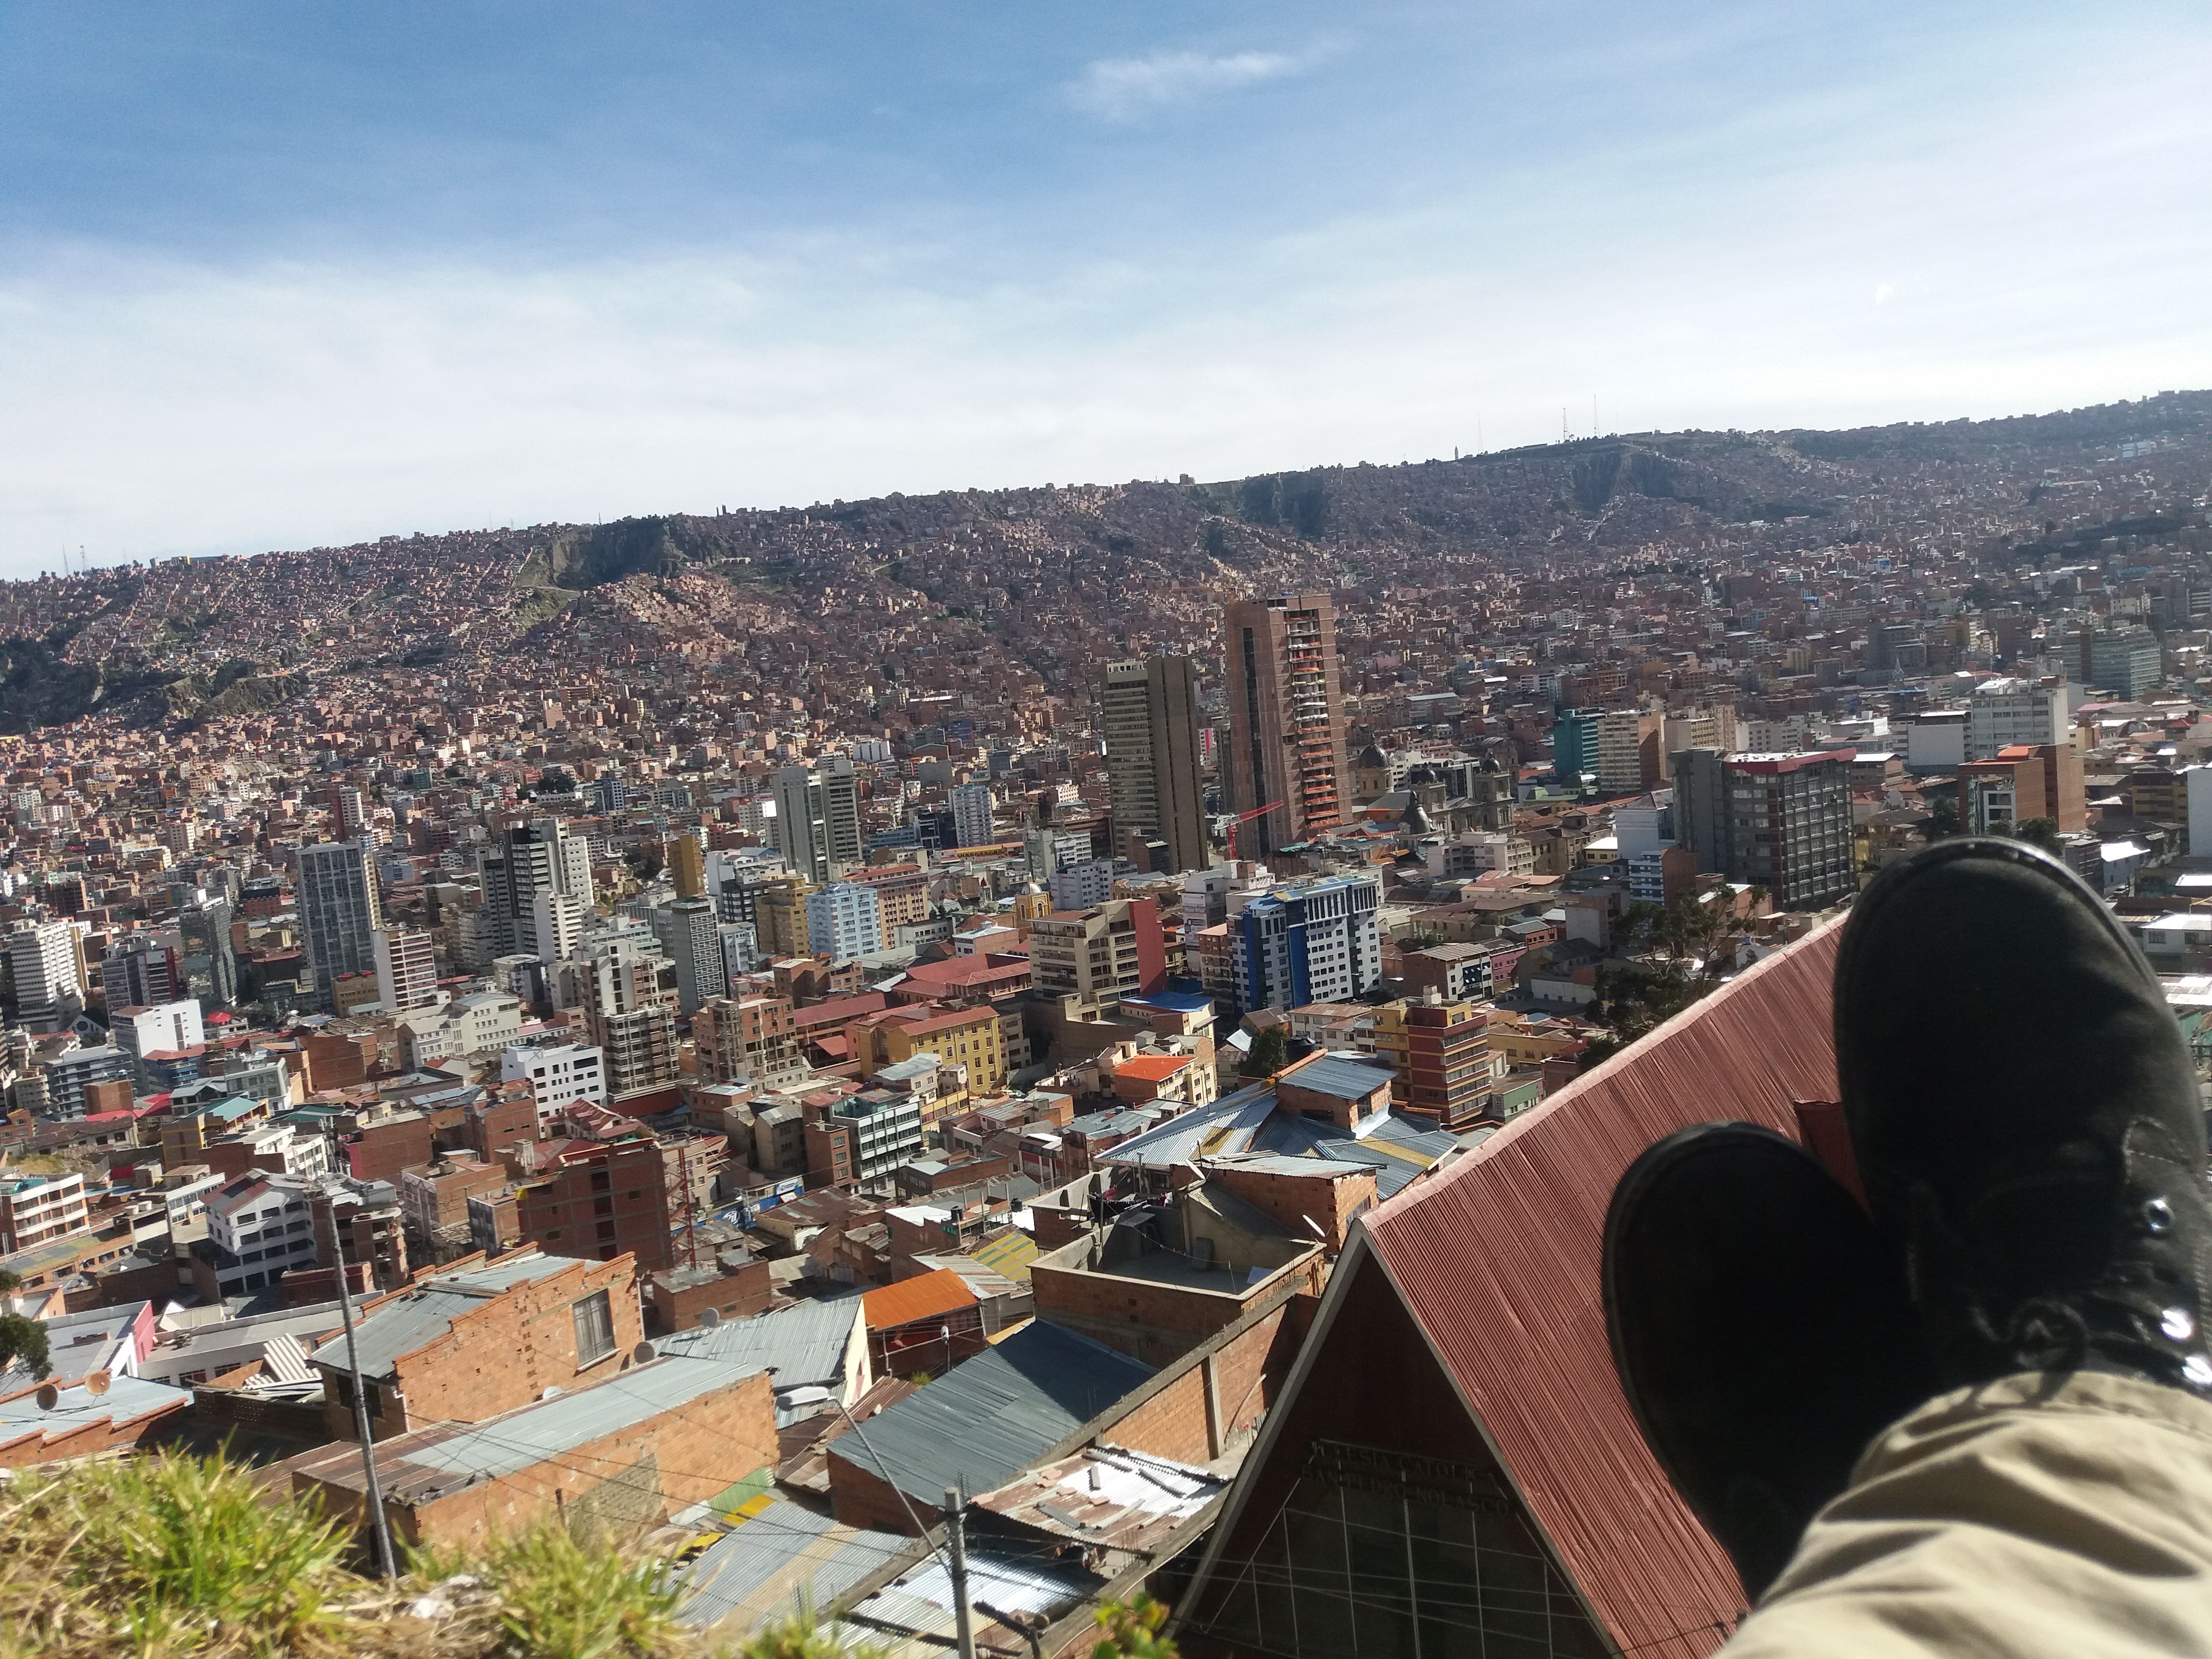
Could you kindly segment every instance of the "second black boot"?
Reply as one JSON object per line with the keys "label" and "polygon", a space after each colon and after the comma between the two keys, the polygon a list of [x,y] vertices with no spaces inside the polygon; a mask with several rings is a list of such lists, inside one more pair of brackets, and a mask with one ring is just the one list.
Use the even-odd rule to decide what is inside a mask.
{"label": "second black boot", "polygon": [[1835,975],[1834,1023],[1841,1093],[1859,1170],[1877,1224],[1902,1251],[1923,1335],[1950,1387],[2022,1371],[2106,1370],[2212,1394],[2212,1367],[2203,1326],[2212,1231],[2203,1116],[2192,1060],[2154,974],[2104,903],[2067,866],[2019,842],[1973,838],[1943,842],[1883,872],[1857,901],[1846,924]]}
{"label": "second black boot", "polygon": [[1864,1212],[1812,1156],[1783,1136],[1752,1125],[1729,1122],[1686,1129],[1650,1147],[1620,1179],[1608,1211],[1602,1255],[1602,1291],[1616,1372],[1646,1441],[1679,1494],[1732,1558],[1748,1597],[1758,1598],[1787,1564],[1814,1515],[1844,1489],[1857,1458],[1878,1433],[1937,1391],[1917,1333],[1899,1265]]}

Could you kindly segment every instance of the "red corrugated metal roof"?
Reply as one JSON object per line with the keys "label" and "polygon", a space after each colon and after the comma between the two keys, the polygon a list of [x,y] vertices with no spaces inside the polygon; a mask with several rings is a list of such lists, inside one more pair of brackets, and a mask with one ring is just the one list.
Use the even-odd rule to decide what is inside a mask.
{"label": "red corrugated metal roof", "polygon": [[1673,1492],[1638,1431],[1612,1367],[1600,1291],[1600,1241],[1611,1190],[1629,1163],[1656,1139],[1698,1121],[1739,1119],[1796,1135],[1793,1100],[1834,1100],[1838,1091],[1830,1026],[1831,983],[1839,921],[1755,967],[1644,1042],[1549,1098],[1449,1170],[1379,1207],[1365,1221],[1372,1243],[1568,1571],[1621,1648],[1660,1659],[1690,1659],[1719,1645],[1717,1621],[1732,1621],[1745,1599],[1729,1561]]}
{"label": "red corrugated metal roof", "polygon": [[866,1326],[872,1330],[884,1330],[973,1304],[978,1300],[964,1279],[951,1269],[941,1269],[866,1292],[862,1297]]}
{"label": "red corrugated metal roof", "polygon": [[1140,1081],[1164,1082],[1186,1068],[1191,1063],[1188,1056],[1162,1054],[1139,1054],[1121,1060],[1115,1066],[1115,1077],[1127,1076]]}

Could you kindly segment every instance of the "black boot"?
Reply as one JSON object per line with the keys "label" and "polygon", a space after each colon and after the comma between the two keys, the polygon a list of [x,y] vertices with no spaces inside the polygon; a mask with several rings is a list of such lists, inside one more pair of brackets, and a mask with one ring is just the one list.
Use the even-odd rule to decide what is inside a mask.
{"label": "black boot", "polygon": [[1624,1175],[1611,1200],[1603,1246],[1603,1292],[1615,1369],[1645,1439],[1679,1493],[1734,1560],[1747,1596],[1757,1599],[1788,1562],[1812,1516],[1844,1487],[1856,1461],[1877,1433],[1936,1391],[1918,1340],[1900,1268],[1862,1209],[1809,1154],[1778,1133],[1735,1122],[1685,1129],[1648,1149]]}
{"label": "black boot", "polygon": [[2212,1210],[2206,1199],[2206,1139],[2192,1060],[2154,974],[2103,902],[2065,866],[2015,841],[1946,841],[1884,872],[1859,898],[1846,925],[1835,975],[1834,1022],[1842,1097],[1861,1175],[1878,1225],[1903,1250],[1923,1332],[1948,1387],[2023,1371],[2106,1370],[2212,1394],[2212,1365],[2202,1332]]}

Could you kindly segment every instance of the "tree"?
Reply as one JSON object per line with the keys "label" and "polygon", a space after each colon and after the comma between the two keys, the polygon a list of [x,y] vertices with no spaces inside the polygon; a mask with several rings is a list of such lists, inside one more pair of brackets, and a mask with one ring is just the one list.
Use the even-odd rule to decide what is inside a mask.
{"label": "tree", "polygon": [[1168,1607],[1139,1590],[1129,1605],[1108,1602],[1097,1608],[1093,1618],[1105,1633],[1091,1651],[1091,1659],[1176,1659],[1177,1649],[1174,1641],[1158,1633],[1166,1619]]}
{"label": "tree", "polygon": [[0,1267],[0,1296],[10,1295],[21,1285],[21,1276],[10,1270]]}
{"label": "tree", "polygon": [[1272,1076],[1288,1061],[1286,1029],[1275,1024],[1264,1029],[1255,1036],[1250,1050],[1240,1065],[1240,1075],[1248,1079],[1262,1079]]}
{"label": "tree", "polygon": [[1958,807],[1955,801],[1947,798],[1938,799],[1932,804],[1922,830],[1925,838],[1931,842],[1960,834],[1961,825]]}
{"label": "tree", "polygon": [[49,1346],[47,1331],[42,1322],[14,1314],[0,1315],[0,1368],[4,1368],[20,1359],[37,1379],[46,1377],[49,1370]]}
{"label": "tree", "polygon": [[2035,817],[2015,822],[2006,833],[2011,837],[2034,846],[2056,857],[2063,857],[2063,844],[2058,822],[2053,817]]}

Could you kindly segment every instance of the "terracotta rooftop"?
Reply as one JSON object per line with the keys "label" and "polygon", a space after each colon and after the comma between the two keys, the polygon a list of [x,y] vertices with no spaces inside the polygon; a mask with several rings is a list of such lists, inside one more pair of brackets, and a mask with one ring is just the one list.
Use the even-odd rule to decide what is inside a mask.
{"label": "terracotta rooftop", "polygon": [[963,1276],[949,1269],[942,1269],[866,1292],[862,1297],[867,1327],[872,1330],[886,1329],[972,1305],[977,1299]]}

